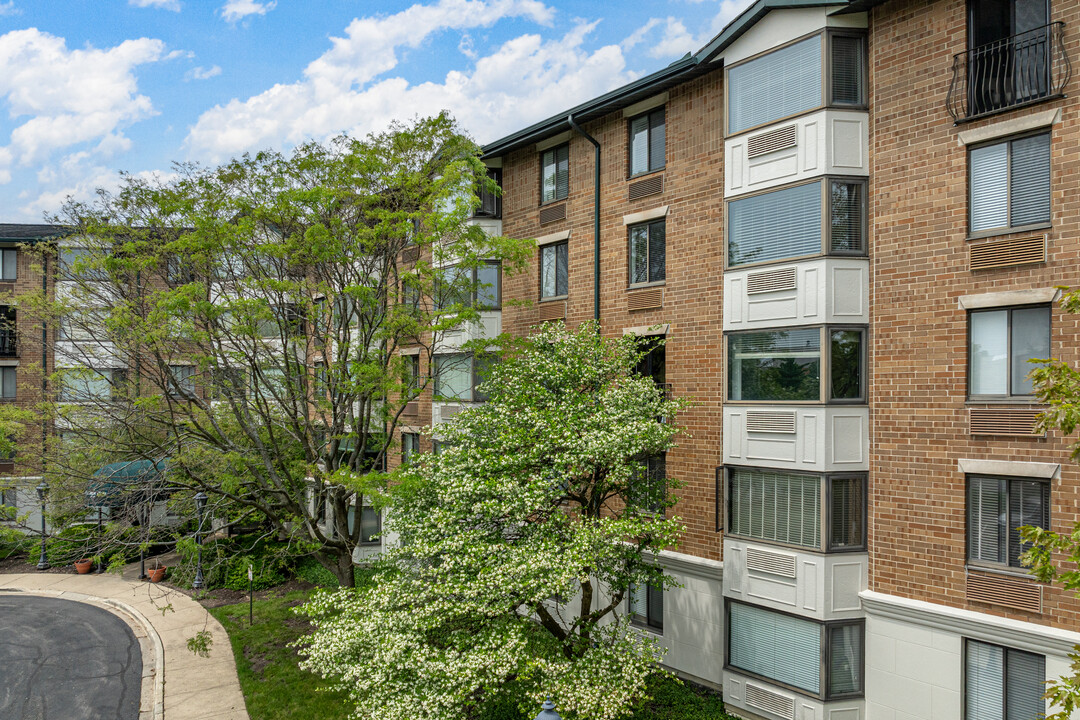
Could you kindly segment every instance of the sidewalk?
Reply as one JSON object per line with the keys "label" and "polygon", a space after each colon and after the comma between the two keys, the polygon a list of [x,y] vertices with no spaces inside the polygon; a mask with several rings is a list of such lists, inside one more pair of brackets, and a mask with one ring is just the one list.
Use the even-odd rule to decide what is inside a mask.
{"label": "sidewalk", "polygon": [[[128,623],[143,645],[144,674],[142,706],[146,711],[140,716],[161,720],[248,720],[229,639],[223,628],[199,603],[180,592],[150,583],[126,580],[113,574],[76,575],[46,573],[0,574],[0,590],[15,590],[97,604],[109,608]],[[187,641],[204,628],[212,634],[213,643],[208,657],[197,656],[187,648]]]}

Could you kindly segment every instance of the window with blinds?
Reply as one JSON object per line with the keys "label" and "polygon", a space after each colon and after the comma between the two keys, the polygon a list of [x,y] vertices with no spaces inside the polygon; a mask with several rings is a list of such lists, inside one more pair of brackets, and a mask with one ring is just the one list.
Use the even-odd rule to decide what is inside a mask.
{"label": "window with blinds", "polygon": [[730,602],[728,606],[728,662],[730,666],[816,695],[821,695],[822,641],[822,626],[815,622],[736,602]]}
{"label": "window with blinds", "polygon": [[663,628],[663,587],[650,584],[643,585],[631,585],[628,594],[628,610],[633,624],[653,629],[662,632]]}
{"label": "window with blinds", "polygon": [[665,108],[660,108],[629,119],[629,172],[630,176],[651,172],[664,168],[665,164],[666,131],[665,122]]}
{"label": "window with blinds", "polygon": [[815,549],[821,546],[820,517],[821,477],[770,470],[732,468],[729,475],[728,506],[728,533],[754,539],[796,545]]}
{"label": "window with blinds", "polygon": [[971,232],[976,233],[1050,222],[1050,133],[1043,133],[974,148],[969,153],[969,223]]}
{"label": "window with blinds", "polygon": [[822,35],[816,35],[731,68],[728,72],[728,133],[732,134],[822,106]]}
{"label": "window with blinds", "polygon": [[829,186],[829,249],[832,254],[864,254],[866,250],[865,238],[866,196],[866,181],[840,180],[831,180]]}
{"label": "window with blinds", "polygon": [[1046,712],[1043,696],[1046,673],[1045,656],[967,639],[965,646],[965,681],[964,694],[965,720],[1034,720]]}
{"label": "window with blinds", "polygon": [[860,550],[866,548],[866,476],[838,476],[829,478],[829,516],[828,549],[835,551]]}
{"label": "window with blinds", "polygon": [[652,283],[666,280],[666,221],[662,220],[629,227],[629,261],[631,285]]}
{"label": "window with blinds", "polygon": [[1047,359],[1051,356],[1050,337],[1050,308],[1045,306],[1024,306],[1020,307],[974,311],[969,314],[969,369],[968,390],[969,396],[1001,397],[1028,396],[1033,394],[1033,381],[1027,376],[1032,369],[1031,359]]}
{"label": "window with blinds", "polygon": [[822,180],[764,193],[728,202],[728,267],[820,254],[822,250]]}
{"label": "window with blinds", "polygon": [[863,624],[827,625],[828,641],[828,697],[848,696],[863,693]]}
{"label": "window with blinds", "polygon": [[1021,540],[1019,528],[1027,525],[1049,528],[1049,483],[1036,480],[993,477],[969,477],[968,482],[968,560],[1021,568],[1020,555],[1029,547]]}
{"label": "window with blinds", "polygon": [[830,36],[830,66],[831,89],[830,105],[844,105],[861,106],[866,104],[865,89],[865,38],[861,36],[835,35]]}
{"label": "window with blinds", "polygon": [[569,182],[569,145],[565,144],[545,151],[541,154],[541,178],[542,202],[548,202],[566,198],[568,194]]}

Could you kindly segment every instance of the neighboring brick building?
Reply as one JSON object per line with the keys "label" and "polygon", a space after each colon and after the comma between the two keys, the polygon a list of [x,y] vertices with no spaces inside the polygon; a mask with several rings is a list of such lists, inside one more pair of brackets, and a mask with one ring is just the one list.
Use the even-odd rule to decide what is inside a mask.
{"label": "neighboring brick building", "polygon": [[[1034,436],[1027,358],[1051,355],[1080,365],[1080,323],[1053,305],[1058,285],[1080,286],[1078,262],[1080,121],[1068,86],[1070,61],[1080,56],[1078,2],[860,0],[849,3],[759,0],[700,51],[640,80],[485,146],[485,161],[502,177],[502,210],[484,221],[491,231],[538,242],[530,271],[502,281],[501,298],[531,301],[502,305],[477,332],[526,334],[538,322],[564,318],[570,326],[598,316],[604,334],[664,334],[663,381],[696,404],[681,418],[690,435],[666,456],[666,473],[682,482],[675,511],[688,525],[681,547],[659,560],[683,585],[629,608],[668,650],[665,663],[687,676],[724,688],[728,709],[751,718],[1029,718],[1044,710],[1040,682],[1067,672],[1067,652],[1080,638],[1080,603],[1069,593],[1033,582],[1018,564],[1018,526],[1030,522],[1069,532],[1080,517],[1080,475],[1063,438]],[[453,414],[454,405],[420,402],[413,431]],[[600,145],[598,270],[594,265],[594,139]]]}

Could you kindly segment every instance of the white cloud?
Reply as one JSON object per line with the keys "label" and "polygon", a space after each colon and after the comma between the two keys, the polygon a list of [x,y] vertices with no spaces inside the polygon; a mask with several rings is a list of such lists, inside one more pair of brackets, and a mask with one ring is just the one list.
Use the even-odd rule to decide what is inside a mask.
{"label": "white cloud", "polygon": [[[621,46],[625,52],[649,39],[646,54],[650,57],[660,59],[684,56],[688,52],[695,52],[703,47],[710,41],[730,22],[748,7],[754,0],[721,0],[717,12],[708,23],[702,26],[697,34],[691,33],[682,19],[670,16],[665,19],[651,18],[624,40]],[[653,32],[657,27],[663,27],[658,39]],[[704,0],[689,0],[693,2],[699,2]]]}
{"label": "white cloud", "polygon": [[265,15],[277,5],[276,1],[266,2],[258,2],[255,0],[227,0],[220,10],[222,16],[228,23],[234,23],[247,17],[253,15]]}
{"label": "white cloud", "polygon": [[400,51],[416,47],[440,31],[487,27],[506,17],[525,17],[543,25],[552,22],[553,11],[535,0],[440,0],[432,5],[415,5],[395,15],[353,20],[342,38],[332,38],[331,49],[307,66],[302,81],[274,86],[246,100],[236,99],[203,112],[184,140],[190,157],[214,163],[247,150],[298,143],[309,137],[325,138],[344,131],[358,136],[384,127],[391,120],[448,109],[480,140],[488,140],[634,79],[627,70],[621,49],[613,45],[586,52],[582,45],[596,24],[578,23],[561,38],[546,40],[532,33],[509,40],[489,55],[477,58],[471,71],[450,71],[441,82],[412,83],[397,77],[377,79],[398,66]]}
{"label": "white cloud", "polygon": [[9,2],[0,2],[0,16],[13,16],[21,14],[22,11],[16,7],[14,0],[10,0]]}
{"label": "white cloud", "polygon": [[189,71],[188,75],[191,79],[200,80],[206,80],[222,74],[222,67],[215,65],[208,68],[198,66]]}
{"label": "white cloud", "polygon": [[127,41],[107,50],[90,47],[69,51],[64,39],[31,28],[0,35],[0,99],[5,100],[9,115],[16,124],[6,146],[0,146],[0,182],[11,168],[44,161],[56,151],[86,143],[99,143],[95,153],[112,154],[127,143],[122,131],[126,126],[157,114],[150,99],[138,93],[134,69],[139,65],[160,60],[164,54],[164,42],[145,38]]}
{"label": "white cloud", "polygon": [[130,6],[145,8],[150,7],[178,12],[181,10],[181,4],[179,0],[128,0]]}

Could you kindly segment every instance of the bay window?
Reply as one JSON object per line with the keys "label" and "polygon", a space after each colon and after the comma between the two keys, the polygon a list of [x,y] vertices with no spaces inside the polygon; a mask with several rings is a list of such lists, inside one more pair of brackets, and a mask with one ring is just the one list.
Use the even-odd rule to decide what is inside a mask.
{"label": "bay window", "polygon": [[865,330],[860,328],[813,327],[779,330],[732,333],[728,335],[728,401],[779,402],[862,402],[865,397]]}

